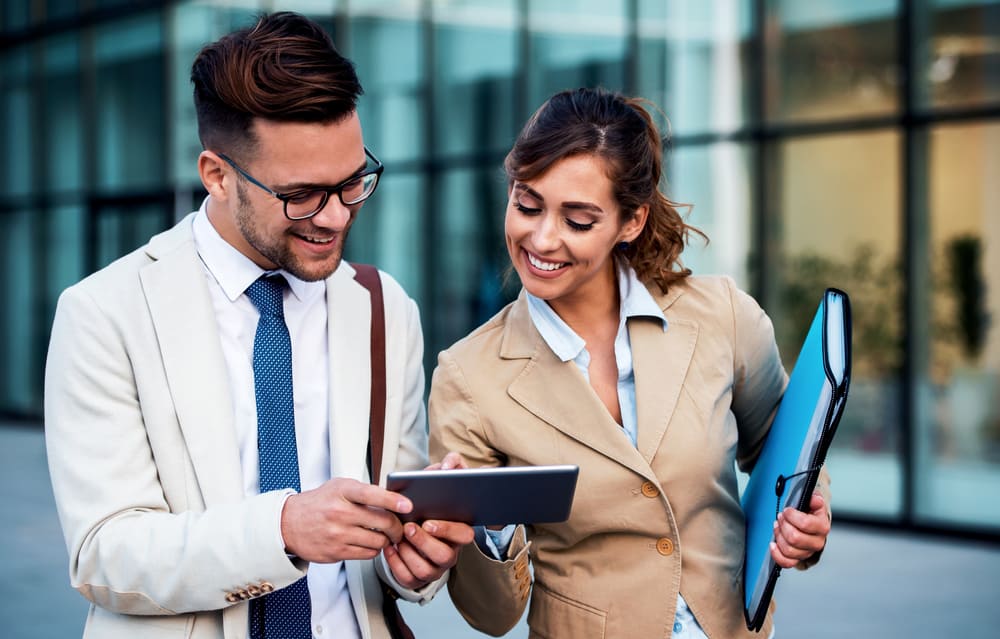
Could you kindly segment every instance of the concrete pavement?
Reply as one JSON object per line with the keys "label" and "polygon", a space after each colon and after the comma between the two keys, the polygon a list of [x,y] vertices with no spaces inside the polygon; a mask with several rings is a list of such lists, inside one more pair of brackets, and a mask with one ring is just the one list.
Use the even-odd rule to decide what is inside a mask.
{"label": "concrete pavement", "polygon": [[[822,563],[807,572],[784,571],[776,589],[778,639],[931,637],[981,639],[996,637],[1000,626],[1000,547],[868,530],[835,523]],[[9,639],[64,639],[81,636],[88,603],[68,585],[67,556],[57,519],[47,473],[43,436],[41,428],[0,424],[0,518],[10,535],[0,549],[0,636]],[[404,605],[403,611],[419,639],[450,639],[486,637],[470,629],[453,608],[445,592],[426,607]],[[524,619],[506,638],[521,639],[528,637]]]}

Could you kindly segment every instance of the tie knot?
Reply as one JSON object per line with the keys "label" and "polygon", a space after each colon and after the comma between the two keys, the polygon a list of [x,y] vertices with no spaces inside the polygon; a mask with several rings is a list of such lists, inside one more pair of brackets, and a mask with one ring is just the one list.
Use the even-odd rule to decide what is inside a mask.
{"label": "tie knot", "polygon": [[268,276],[263,276],[256,280],[247,288],[245,292],[261,314],[283,318],[283,291],[287,284],[283,276],[275,274]]}

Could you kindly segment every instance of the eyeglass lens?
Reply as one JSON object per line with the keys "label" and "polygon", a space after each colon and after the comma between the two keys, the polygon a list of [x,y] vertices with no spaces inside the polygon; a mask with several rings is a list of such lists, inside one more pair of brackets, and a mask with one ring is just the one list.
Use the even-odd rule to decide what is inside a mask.
{"label": "eyeglass lens", "polygon": [[[326,203],[330,191],[317,189],[293,194],[285,200],[285,208],[287,216],[291,218],[299,218],[308,217],[321,209]],[[359,177],[341,186],[337,193],[344,205],[350,205],[358,203],[368,198],[374,190],[378,180],[378,174],[367,174]]]}

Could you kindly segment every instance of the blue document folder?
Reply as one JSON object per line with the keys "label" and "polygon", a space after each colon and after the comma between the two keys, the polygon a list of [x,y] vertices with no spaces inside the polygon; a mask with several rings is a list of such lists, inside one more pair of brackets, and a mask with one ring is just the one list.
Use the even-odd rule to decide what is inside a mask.
{"label": "blue document folder", "polygon": [[842,291],[830,288],[825,291],[790,376],[788,385],[760,455],[752,471],[742,499],[742,505],[746,519],[746,550],[744,572],[745,615],[748,628],[757,632],[762,627],[780,570],[771,557],[769,546],[774,537],[773,524],[779,511],[791,506],[806,512],[822,465],[846,402],[851,366],[851,316],[848,296]]}

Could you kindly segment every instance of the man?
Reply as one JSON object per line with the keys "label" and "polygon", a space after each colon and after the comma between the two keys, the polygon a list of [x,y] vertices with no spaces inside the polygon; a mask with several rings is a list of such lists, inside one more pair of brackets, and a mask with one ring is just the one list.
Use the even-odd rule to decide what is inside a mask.
{"label": "man", "polygon": [[[46,439],[54,492],[69,552],[72,584],[92,602],[85,637],[385,638],[390,635],[382,613],[383,583],[405,600],[425,602],[438,590],[461,545],[472,541],[472,529],[454,522],[401,523],[397,515],[413,508],[407,499],[369,483],[370,297],[341,255],[350,226],[377,184],[383,167],[364,143],[355,104],[361,89],[353,68],[316,24],[297,14],[277,13],[205,47],[194,62],[192,76],[202,152],[197,165],[208,196],[200,209],[135,251],[62,293],[52,332],[45,382]],[[383,473],[426,465],[421,332],[416,305],[391,278],[383,273],[386,333],[386,391]]]}

